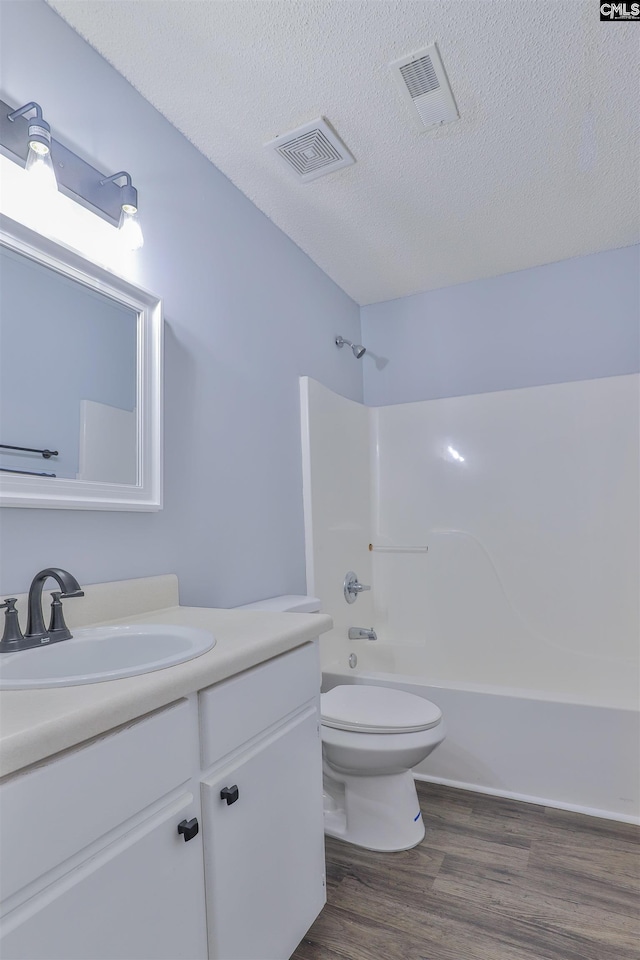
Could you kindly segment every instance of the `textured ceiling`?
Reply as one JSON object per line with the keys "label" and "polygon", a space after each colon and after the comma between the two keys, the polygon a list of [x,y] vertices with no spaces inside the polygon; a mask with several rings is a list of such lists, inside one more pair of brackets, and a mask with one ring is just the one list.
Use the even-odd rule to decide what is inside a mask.
{"label": "textured ceiling", "polygon": [[[636,242],[638,235],[638,23],[600,23],[596,0],[326,0],[168,0],[48,0],[53,7],[358,303],[365,304]],[[412,123],[386,64],[437,40],[461,116],[457,123],[420,133]],[[328,118],[356,158],[357,164],[303,185],[262,144],[322,114]]]}

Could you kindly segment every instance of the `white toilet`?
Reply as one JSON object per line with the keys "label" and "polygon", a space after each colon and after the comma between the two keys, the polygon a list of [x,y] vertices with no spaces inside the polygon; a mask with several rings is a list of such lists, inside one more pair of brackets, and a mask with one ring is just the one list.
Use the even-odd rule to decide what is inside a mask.
{"label": "white toilet", "polygon": [[[396,688],[357,684],[340,685],[321,695],[325,832],[329,835],[368,849],[388,852],[409,849],[422,841],[425,831],[411,768],[426,758],[445,738],[446,730],[440,709],[430,701]],[[289,612],[320,612],[320,601],[312,597],[283,596],[245,605],[243,609]]]}
{"label": "white toilet", "polygon": [[325,800],[325,830],[327,834],[372,850],[397,851],[413,847],[423,840],[425,830],[411,768],[426,758],[445,738],[445,727],[440,709],[434,704],[420,697],[389,687],[354,684],[337,686],[321,696]]}

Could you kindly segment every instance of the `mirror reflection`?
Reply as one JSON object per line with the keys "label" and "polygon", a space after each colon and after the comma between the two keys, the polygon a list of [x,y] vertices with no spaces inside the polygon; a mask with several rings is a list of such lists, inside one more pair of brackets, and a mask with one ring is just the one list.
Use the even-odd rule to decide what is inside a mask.
{"label": "mirror reflection", "polygon": [[137,354],[138,312],[70,277],[13,250],[0,245],[0,469],[3,473],[42,474],[63,478],[124,484],[138,484],[137,387]]}

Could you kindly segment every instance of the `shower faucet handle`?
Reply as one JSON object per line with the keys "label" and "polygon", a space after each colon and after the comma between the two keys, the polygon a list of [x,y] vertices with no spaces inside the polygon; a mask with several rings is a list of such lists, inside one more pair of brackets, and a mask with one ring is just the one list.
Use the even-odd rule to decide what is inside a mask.
{"label": "shower faucet handle", "polygon": [[371,590],[371,587],[367,585],[361,584],[358,580],[357,574],[353,571],[348,571],[345,577],[343,585],[343,591],[346,602],[350,604],[354,603],[360,593],[362,592]]}

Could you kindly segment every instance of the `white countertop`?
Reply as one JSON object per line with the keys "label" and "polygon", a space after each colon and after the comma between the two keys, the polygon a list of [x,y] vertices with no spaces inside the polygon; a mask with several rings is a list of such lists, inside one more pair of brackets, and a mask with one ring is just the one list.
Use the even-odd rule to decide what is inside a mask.
{"label": "white countertop", "polygon": [[298,646],[331,629],[332,618],[321,614],[275,613],[207,608],[173,606],[108,622],[115,623],[150,623],[196,627],[208,630],[217,640],[213,649],[199,657],[172,667],[123,679],[66,687],[0,692],[0,776],[3,777],[87,740]]}

